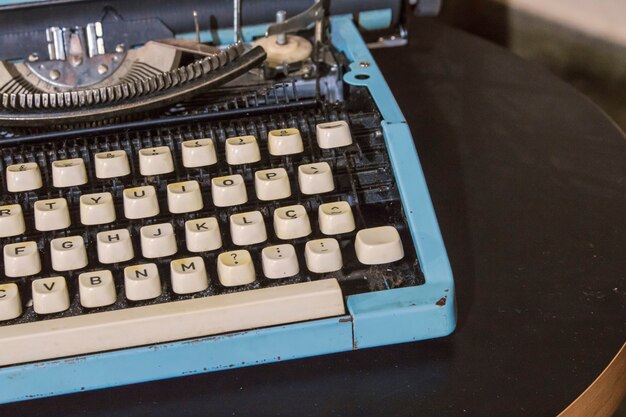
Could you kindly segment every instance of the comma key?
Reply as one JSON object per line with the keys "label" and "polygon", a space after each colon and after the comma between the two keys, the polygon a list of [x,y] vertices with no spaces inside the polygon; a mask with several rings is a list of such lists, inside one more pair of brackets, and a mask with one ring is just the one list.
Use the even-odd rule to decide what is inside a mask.
{"label": "comma key", "polygon": [[221,284],[228,287],[248,284],[254,282],[255,278],[255,270],[250,253],[246,250],[236,250],[222,253],[218,256],[217,265],[218,278]]}

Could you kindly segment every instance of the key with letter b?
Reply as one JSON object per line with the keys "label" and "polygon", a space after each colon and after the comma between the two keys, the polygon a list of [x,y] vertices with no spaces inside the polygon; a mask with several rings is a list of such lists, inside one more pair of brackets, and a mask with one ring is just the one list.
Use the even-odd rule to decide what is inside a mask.
{"label": "key with letter b", "polygon": [[116,301],[116,292],[115,285],[111,272],[107,270],[101,270],[80,274],[78,278],[79,284],[79,291],[81,306],[91,308],[106,306],[112,304]]}

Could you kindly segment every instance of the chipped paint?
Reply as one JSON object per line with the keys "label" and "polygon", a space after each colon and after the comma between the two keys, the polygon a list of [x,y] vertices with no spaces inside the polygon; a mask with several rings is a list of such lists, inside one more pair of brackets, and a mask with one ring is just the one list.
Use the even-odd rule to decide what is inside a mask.
{"label": "chipped paint", "polygon": [[[86,361],[86,357],[84,356],[80,356],[78,357],[74,357],[63,360],[64,363],[69,364],[75,364]],[[44,363],[45,365],[45,362]]]}

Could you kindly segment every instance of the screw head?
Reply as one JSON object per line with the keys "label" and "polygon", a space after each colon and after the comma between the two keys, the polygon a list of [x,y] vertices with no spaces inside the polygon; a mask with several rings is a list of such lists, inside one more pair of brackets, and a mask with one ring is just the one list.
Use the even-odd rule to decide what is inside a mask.
{"label": "screw head", "polygon": [[33,53],[28,56],[28,61],[31,62],[35,62],[39,60],[39,57],[37,53]]}
{"label": "screw head", "polygon": [[361,61],[359,64],[360,67],[362,68],[366,68],[370,66],[370,63],[367,61]]}
{"label": "screw head", "polygon": [[124,44],[120,44],[122,43],[118,44],[117,44],[115,48],[115,52],[119,53],[123,53],[125,51],[125,47]]}
{"label": "screw head", "polygon": [[49,74],[50,79],[54,81],[55,80],[59,79],[61,74],[58,70],[54,69],[50,71]]}
{"label": "screw head", "polygon": [[108,66],[104,64],[100,64],[97,68],[97,72],[101,75],[107,72],[109,68],[108,67]]}

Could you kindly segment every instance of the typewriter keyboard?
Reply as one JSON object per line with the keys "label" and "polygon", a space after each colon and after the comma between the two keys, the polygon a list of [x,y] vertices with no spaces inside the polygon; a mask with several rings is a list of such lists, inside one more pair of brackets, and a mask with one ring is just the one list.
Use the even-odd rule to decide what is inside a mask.
{"label": "typewriter keyboard", "polygon": [[3,245],[0,284],[0,365],[156,343],[345,314],[344,295],[420,284],[421,276],[380,129],[380,116],[374,108],[349,109],[338,104],[263,115],[64,139],[51,142],[21,144],[1,147],[2,181],[0,212],[0,241]]}

